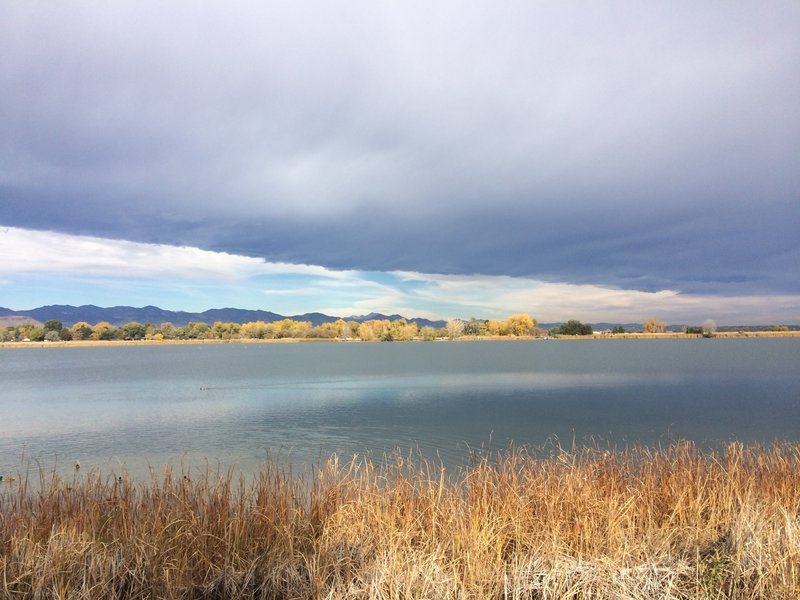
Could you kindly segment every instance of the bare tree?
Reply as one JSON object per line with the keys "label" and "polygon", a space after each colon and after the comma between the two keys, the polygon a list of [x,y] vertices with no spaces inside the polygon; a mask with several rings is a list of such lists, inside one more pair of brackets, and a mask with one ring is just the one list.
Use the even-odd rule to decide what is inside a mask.
{"label": "bare tree", "polygon": [[713,319],[706,319],[702,325],[703,335],[707,336],[711,336],[715,333],[717,329],[717,325]]}
{"label": "bare tree", "polygon": [[646,319],[643,324],[643,333],[664,333],[666,326],[664,322],[657,319]]}
{"label": "bare tree", "polygon": [[463,334],[465,324],[463,320],[459,319],[452,319],[447,322],[446,330],[450,339],[455,339],[459,337]]}

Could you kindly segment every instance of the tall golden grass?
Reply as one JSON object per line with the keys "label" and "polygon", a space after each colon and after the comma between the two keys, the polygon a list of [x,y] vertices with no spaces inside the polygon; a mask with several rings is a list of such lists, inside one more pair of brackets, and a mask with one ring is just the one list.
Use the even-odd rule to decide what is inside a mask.
{"label": "tall golden grass", "polygon": [[658,450],[639,447],[618,451],[581,447],[547,453],[512,449],[500,455],[477,457],[471,466],[454,475],[428,462],[398,455],[386,463],[357,459],[342,464],[336,457],[301,477],[268,462],[253,479],[218,472],[188,479],[169,470],[145,483],[90,474],[68,479],[45,473],[38,482],[25,478],[0,488],[0,596],[11,599],[192,598],[546,599],[567,598],[800,598],[800,445],[749,447],[733,444],[720,451],[702,452],[690,443],[676,443]]}

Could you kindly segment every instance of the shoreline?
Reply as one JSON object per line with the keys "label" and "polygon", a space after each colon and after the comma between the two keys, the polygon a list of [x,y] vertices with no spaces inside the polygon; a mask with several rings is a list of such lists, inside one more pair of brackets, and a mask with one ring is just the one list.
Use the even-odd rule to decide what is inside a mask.
{"label": "shoreline", "polygon": [[[735,332],[717,332],[707,339],[701,334],[690,334],[677,332],[651,333],[596,334],[579,336],[463,336],[453,340],[442,338],[429,341],[434,343],[451,342],[459,343],[470,342],[497,341],[521,342],[526,341],[576,341],[609,340],[726,339],[757,338],[800,338],[800,331],[739,331]],[[261,344],[330,343],[364,343],[368,344],[387,343],[379,340],[364,341],[357,339],[286,338],[274,339],[261,339],[240,338],[236,339],[140,340],[78,340],[51,342],[41,341],[17,342],[0,342],[0,349],[13,348],[59,348],[179,345]],[[390,343],[430,343],[421,339],[413,340],[398,340]]]}

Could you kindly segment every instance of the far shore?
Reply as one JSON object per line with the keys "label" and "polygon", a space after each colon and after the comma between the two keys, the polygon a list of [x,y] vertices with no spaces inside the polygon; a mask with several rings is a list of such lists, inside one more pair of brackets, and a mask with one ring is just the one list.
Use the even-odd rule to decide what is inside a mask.
{"label": "far shore", "polygon": [[[162,340],[147,339],[137,340],[91,340],[46,342],[42,341],[18,342],[0,342],[0,348],[46,348],[170,345],[258,344],[331,343],[388,343],[376,340],[366,341],[355,339],[294,338],[266,339],[237,338],[235,339],[208,339]],[[433,342],[456,342],[509,341],[560,341],[615,340],[624,339],[628,340],[657,339],[704,339],[703,334],[689,334],[676,332],[664,333],[623,333],[619,334],[597,333],[591,335],[575,336],[463,336],[453,340],[446,338],[438,338]],[[714,333],[712,338],[726,339],[737,338],[793,338],[800,337],[800,331],[728,331]],[[427,343],[420,339],[394,343]]]}

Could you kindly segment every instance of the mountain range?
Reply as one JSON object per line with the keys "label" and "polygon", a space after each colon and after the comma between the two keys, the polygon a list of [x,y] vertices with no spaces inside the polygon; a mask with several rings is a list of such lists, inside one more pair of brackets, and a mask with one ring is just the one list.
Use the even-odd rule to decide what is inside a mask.
{"label": "mountain range", "polygon": [[405,319],[409,322],[416,322],[420,327],[425,326],[440,328],[446,326],[446,321],[420,318],[407,318],[397,314],[387,315],[376,313],[346,317],[330,316],[318,312],[287,316],[268,311],[230,308],[213,309],[198,313],[166,310],[155,306],[135,307],[126,306],[100,307],[93,305],[74,306],[68,305],[48,305],[29,310],[17,311],[0,307],[0,320],[8,322],[31,319],[42,323],[48,320],[55,319],[70,327],[78,322],[83,321],[93,324],[107,322],[114,326],[119,326],[129,322],[152,323],[157,324],[169,322],[177,326],[183,326],[191,322],[203,322],[211,325],[217,321],[236,323],[242,323],[258,321],[271,322],[287,319],[311,322],[314,327],[327,322],[333,322],[341,318],[347,321],[361,322],[374,319],[381,320],[385,319],[392,320]]}

